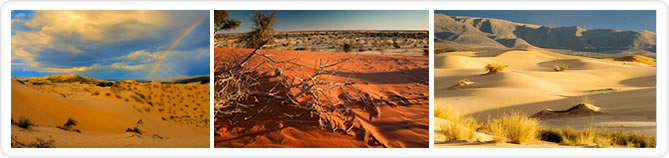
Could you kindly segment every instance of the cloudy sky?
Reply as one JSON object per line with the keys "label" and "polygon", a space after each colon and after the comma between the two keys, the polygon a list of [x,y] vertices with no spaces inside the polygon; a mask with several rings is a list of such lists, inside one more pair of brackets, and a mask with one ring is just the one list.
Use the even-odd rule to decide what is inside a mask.
{"label": "cloudy sky", "polygon": [[14,10],[12,14],[11,40],[12,66],[12,77],[26,77],[43,76],[57,74],[77,74],[83,76],[106,80],[115,80],[136,79],[140,80],[173,77],[201,75],[209,73],[209,11],[70,11],[23,11]]}
{"label": "cloudy sky", "polygon": [[653,32],[656,30],[656,15],[655,10],[436,10],[435,13],[445,14],[451,16],[463,16],[482,17],[502,19],[520,23],[534,24],[559,27],[562,26],[580,26],[587,29],[606,29],[629,30],[647,30]]}
{"label": "cloudy sky", "polygon": [[[277,22],[275,26],[276,31],[300,31],[323,30],[428,30],[429,16],[428,10],[278,10],[276,14]],[[250,31],[253,24],[251,17],[255,11],[251,10],[228,10],[230,18],[236,19],[241,21],[240,28],[222,33],[242,33]],[[268,14],[273,11],[264,11]]]}

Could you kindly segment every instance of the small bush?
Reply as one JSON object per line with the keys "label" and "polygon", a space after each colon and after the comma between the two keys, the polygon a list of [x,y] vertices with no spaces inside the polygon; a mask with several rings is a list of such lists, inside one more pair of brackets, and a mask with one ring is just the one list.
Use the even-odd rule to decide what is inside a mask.
{"label": "small bush", "polygon": [[393,47],[397,49],[401,48],[400,44],[396,42],[393,42]]}
{"label": "small bush", "polygon": [[140,135],[144,133],[140,128],[141,125],[143,125],[143,122],[140,118],[136,124],[136,126],[131,128],[126,129],[125,133],[126,132],[131,132],[135,133],[140,134]]}
{"label": "small bush", "polygon": [[508,66],[509,65],[505,65],[500,63],[490,63],[485,66],[485,69],[489,75],[491,73],[496,73],[503,72]]}
{"label": "small bush", "polygon": [[518,144],[528,144],[537,142],[539,139],[539,129],[540,121],[537,119],[524,116],[518,113],[511,113],[490,121],[486,128],[490,134],[494,137],[496,143],[506,143],[506,142]]}
{"label": "small bush", "polygon": [[18,122],[17,122],[13,120],[11,120],[11,124],[14,125],[15,125],[21,128],[25,129],[29,129],[34,126],[38,126],[35,124],[30,120],[26,118],[22,118],[24,117],[20,118]]}
{"label": "small bush", "polygon": [[77,125],[77,121],[73,120],[72,118],[68,118],[68,119],[64,124],[63,126],[57,126],[57,128],[62,129],[68,131],[72,131],[76,132],[81,133],[81,131],[77,129],[73,129],[73,127]]}
{"label": "small bush", "polygon": [[353,49],[353,45],[349,43],[345,43],[344,45],[343,43],[343,51],[346,52],[351,52]]}
{"label": "small bush", "polygon": [[568,65],[564,64],[559,64],[561,65],[555,65],[553,66],[553,70],[559,72],[559,71],[563,71],[568,69]]}

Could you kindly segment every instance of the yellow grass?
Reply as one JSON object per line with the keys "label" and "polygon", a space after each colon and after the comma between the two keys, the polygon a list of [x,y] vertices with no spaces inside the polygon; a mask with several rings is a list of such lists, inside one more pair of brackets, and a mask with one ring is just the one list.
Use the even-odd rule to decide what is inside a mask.
{"label": "yellow grass", "polygon": [[446,141],[460,140],[463,141],[472,142],[476,134],[476,130],[481,127],[481,124],[474,119],[470,117],[462,117],[458,114],[450,107],[442,107],[440,108],[435,108],[435,117],[442,118],[449,121],[449,124],[441,124],[441,132],[443,132],[446,138],[445,142]]}
{"label": "yellow grass", "polygon": [[564,64],[560,64],[558,65],[554,65],[553,70],[556,71],[563,71],[568,69],[568,65]]}
{"label": "yellow grass", "polygon": [[597,147],[602,148],[617,147],[640,148],[654,148],[656,145],[656,136],[644,136],[633,133],[624,134],[622,130],[614,131],[603,131],[592,128],[588,128],[580,131],[570,128],[558,129],[550,128],[540,130],[542,140],[552,142],[559,143],[565,145],[580,146]]}
{"label": "yellow grass", "polygon": [[490,74],[490,73],[494,73],[503,72],[508,66],[509,65],[505,65],[497,62],[496,63],[492,63],[488,64],[485,66],[485,70]]}
{"label": "yellow grass", "polygon": [[538,119],[532,118],[522,115],[518,113],[510,113],[503,116],[497,119],[490,120],[486,127],[489,133],[489,134],[493,135],[494,141],[497,143],[506,143],[525,144],[529,144],[536,143],[539,139],[539,128],[540,122]]}

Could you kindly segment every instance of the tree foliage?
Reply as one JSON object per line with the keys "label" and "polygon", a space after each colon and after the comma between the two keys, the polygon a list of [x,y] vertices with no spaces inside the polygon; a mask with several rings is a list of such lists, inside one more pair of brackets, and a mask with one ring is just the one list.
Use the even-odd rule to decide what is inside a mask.
{"label": "tree foliage", "polygon": [[262,44],[266,42],[264,41],[270,40],[273,35],[274,30],[274,26],[276,22],[276,11],[266,15],[263,11],[256,11],[252,16],[252,21],[255,23],[252,27],[252,31],[248,32],[242,40],[246,48],[257,48]]}
{"label": "tree foliage", "polygon": [[242,23],[238,20],[230,18],[228,13],[224,10],[215,10],[214,12],[215,32],[226,30],[236,29]]}

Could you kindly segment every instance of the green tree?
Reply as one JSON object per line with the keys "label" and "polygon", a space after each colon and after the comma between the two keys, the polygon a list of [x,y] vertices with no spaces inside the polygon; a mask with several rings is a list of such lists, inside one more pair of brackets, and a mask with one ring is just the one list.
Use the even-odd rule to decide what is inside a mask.
{"label": "green tree", "polygon": [[227,30],[236,29],[241,23],[240,21],[235,19],[231,19],[228,14],[227,11],[223,10],[215,10],[214,12],[215,32],[217,32],[223,30]]}
{"label": "green tree", "polygon": [[268,41],[272,38],[274,30],[274,26],[276,22],[276,11],[269,14],[265,14],[264,12],[260,11],[256,11],[254,15],[252,15],[252,20],[254,23],[252,31],[248,32],[242,40],[246,48],[255,48],[259,47],[267,41]]}

